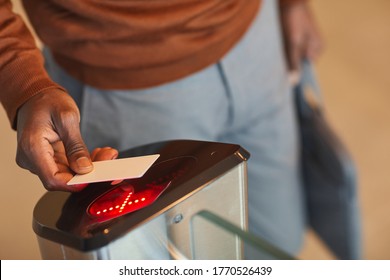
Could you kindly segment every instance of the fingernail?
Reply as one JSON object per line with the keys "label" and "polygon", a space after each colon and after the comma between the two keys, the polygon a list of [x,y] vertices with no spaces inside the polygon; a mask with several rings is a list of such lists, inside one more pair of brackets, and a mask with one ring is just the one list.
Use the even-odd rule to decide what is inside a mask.
{"label": "fingernail", "polygon": [[119,184],[125,180],[121,179],[119,180],[115,180],[111,182],[111,185],[115,185]]}
{"label": "fingernail", "polygon": [[81,157],[79,158],[78,158],[76,162],[77,162],[77,165],[79,169],[84,170],[92,169],[93,167],[91,161],[86,157]]}
{"label": "fingernail", "polygon": [[112,160],[116,159],[118,156],[117,152],[116,154],[113,155],[111,159]]}

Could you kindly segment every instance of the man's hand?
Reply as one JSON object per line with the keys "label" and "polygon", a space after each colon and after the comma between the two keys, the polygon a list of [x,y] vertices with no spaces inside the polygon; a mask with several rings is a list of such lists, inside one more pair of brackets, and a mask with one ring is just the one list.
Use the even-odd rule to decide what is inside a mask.
{"label": "man's hand", "polygon": [[303,0],[304,1],[294,1],[289,4],[282,5],[280,12],[285,45],[286,55],[291,76],[292,83],[298,82],[300,69],[299,68],[303,59],[314,60],[320,55],[323,48],[323,42],[307,1]]}
{"label": "man's hand", "polygon": [[99,148],[94,150],[91,156],[82,139],[79,126],[80,116],[77,106],[71,97],[63,91],[54,91],[50,93],[39,94],[33,97],[20,107],[17,116],[17,134],[18,142],[16,160],[19,166],[26,169],[39,176],[40,179],[47,190],[79,191],[86,185],[68,186],[65,184],[73,177],[75,173],[80,174],[90,173],[93,169],[92,160],[108,160],[117,157],[118,153],[115,149],[109,148]]}

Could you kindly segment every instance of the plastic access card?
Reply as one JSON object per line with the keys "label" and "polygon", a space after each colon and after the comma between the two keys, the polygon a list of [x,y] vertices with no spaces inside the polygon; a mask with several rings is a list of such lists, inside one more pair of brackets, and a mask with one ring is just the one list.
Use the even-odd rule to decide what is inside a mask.
{"label": "plastic access card", "polygon": [[143,176],[146,172],[158,158],[161,155],[155,154],[151,155],[135,157],[119,159],[93,162],[94,168],[91,172],[83,175],[77,174],[66,184],[70,185],[90,183],[99,182],[119,180],[135,178],[139,178]]}

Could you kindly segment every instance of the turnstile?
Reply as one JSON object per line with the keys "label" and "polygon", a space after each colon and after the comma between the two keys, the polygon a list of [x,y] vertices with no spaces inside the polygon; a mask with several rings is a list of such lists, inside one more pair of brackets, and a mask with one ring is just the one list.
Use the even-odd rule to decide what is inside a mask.
{"label": "turnstile", "polygon": [[239,237],[203,218],[199,213],[209,212],[228,221],[243,230],[247,230],[247,201],[246,162],[250,154],[240,146],[231,144],[188,140],[177,140],[146,145],[120,153],[121,158],[153,154],[161,154],[158,159],[142,178],[125,180],[115,186],[109,182],[95,183],[91,184],[79,193],[48,192],[38,201],[33,214],[33,228],[37,236],[42,258],[48,259],[243,259],[243,242]]}

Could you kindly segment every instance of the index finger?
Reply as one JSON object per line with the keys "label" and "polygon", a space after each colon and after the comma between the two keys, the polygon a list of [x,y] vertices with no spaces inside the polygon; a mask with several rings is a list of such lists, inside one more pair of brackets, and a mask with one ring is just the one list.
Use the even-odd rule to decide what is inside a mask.
{"label": "index finger", "polygon": [[30,157],[30,161],[33,166],[33,171],[40,179],[46,189],[50,191],[75,191],[79,190],[80,186],[68,186],[67,183],[73,176],[71,169],[60,168],[59,164],[55,161],[54,150],[52,145],[47,139],[43,139],[40,143],[36,144],[32,152]]}

